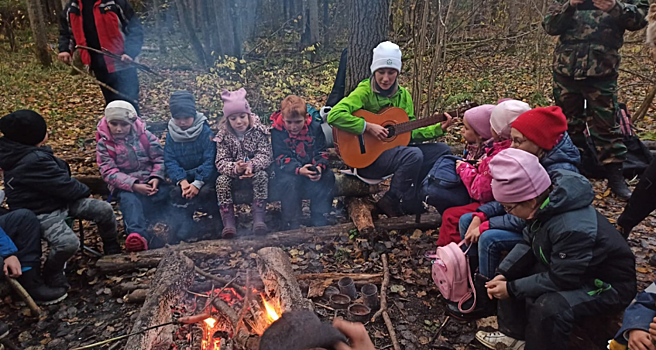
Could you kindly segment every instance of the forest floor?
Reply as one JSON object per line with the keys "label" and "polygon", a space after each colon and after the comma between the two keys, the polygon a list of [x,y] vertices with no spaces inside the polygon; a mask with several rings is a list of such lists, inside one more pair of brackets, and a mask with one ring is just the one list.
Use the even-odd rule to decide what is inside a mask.
{"label": "forest floor", "polygon": [[[141,61],[161,73],[161,78],[141,73],[141,102],[144,119],[150,121],[168,120],[168,98],[174,90],[187,89],[195,94],[199,111],[206,113],[214,129],[221,108],[220,93],[222,88],[232,89],[246,86],[253,110],[266,120],[287,94],[296,93],[316,107],[321,107],[332,86],[340,50],[312,49],[300,53],[291,45],[277,45],[266,42],[244,60],[231,59],[223,60],[208,72],[198,69],[189,58],[192,54],[173,49],[168,57],[162,57],[153,49],[144,49]],[[437,228],[428,231],[383,232],[374,239],[347,232],[329,242],[314,242],[288,248],[295,270],[304,272],[381,272],[380,254],[389,254],[392,278],[390,292],[390,311],[399,339],[405,349],[480,349],[473,336],[476,328],[494,326],[494,318],[468,324],[450,322],[436,339],[432,338],[445,320],[444,303],[431,279],[430,262],[423,254],[435,248],[438,232]],[[30,51],[30,46],[24,39],[18,52],[10,53],[8,47],[0,46],[0,115],[21,108],[36,109],[47,119],[51,134],[49,144],[58,156],[69,161],[74,175],[98,175],[95,159],[95,127],[103,112],[103,99],[100,90],[90,78],[71,74],[71,69],[57,62],[47,70],[38,66]],[[143,269],[129,274],[103,275],[94,267],[95,259],[78,253],[68,264],[67,271],[72,287],[68,298],[60,304],[47,307],[39,320],[27,317],[26,308],[10,296],[0,302],[0,319],[13,327],[9,339],[27,350],[65,349],[125,334],[130,330],[140,305],[127,303],[116,287],[123,282],[149,283],[155,269]],[[493,48],[482,48],[455,61],[444,77],[444,94],[481,103],[493,102],[502,97],[522,98],[533,106],[551,104],[549,64],[536,65],[522,49],[499,51]],[[646,94],[652,65],[639,45],[626,45],[620,81],[620,100],[627,102],[630,111],[636,110]],[[637,257],[638,275],[641,290],[655,279],[654,269],[646,262],[656,249],[656,218],[651,216],[633,230],[629,242]],[[614,223],[625,205],[610,195],[603,181],[592,180],[597,194],[595,206]],[[221,257],[200,267],[214,273],[221,266],[253,267],[250,250]],[[389,348],[391,344],[382,321],[367,326],[378,350]],[[637,125],[641,135],[650,138],[656,134],[652,112]],[[348,219],[339,200],[331,217],[332,222],[342,222]],[[459,125],[444,140],[451,144],[460,143]],[[97,247],[100,239],[90,233],[86,245]],[[284,42],[291,36],[283,34],[280,40]],[[153,48],[152,37],[145,46]]]}

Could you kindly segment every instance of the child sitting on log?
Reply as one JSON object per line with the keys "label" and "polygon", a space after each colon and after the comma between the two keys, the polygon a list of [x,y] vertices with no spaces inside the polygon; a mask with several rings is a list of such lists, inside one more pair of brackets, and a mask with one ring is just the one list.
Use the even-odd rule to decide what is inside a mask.
{"label": "child sitting on log", "polygon": [[650,285],[646,290],[638,294],[634,301],[624,312],[624,316],[622,326],[615,337],[609,344],[609,350],[656,350],[656,282]]}
{"label": "child sitting on log", "polygon": [[281,102],[281,110],[274,113],[271,117],[272,125],[272,141],[274,156],[276,164],[276,187],[280,189],[283,220],[283,225],[290,229],[299,229],[299,219],[302,215],[302,198],[310,198],[311,224],[315,226],[324,226],[328,223],[326,217],[332,206],[335,177],[333,172],[328,166],[328,160],[326,150],[326,140],[319,121],[313,119],[308,113],[305,101],[298,96],[290,95]]}
{"label": "child sitting on log", "polygon": [[167,217],[170,212],[169,203],[169,197],[170,187],[165,179],[163,148],[156,136],[150,133],[145,127],[145,123],[138,117],[135,108],[127,101],[112,101],[106,107],[104,116],[97,125],[97,161],[103,180],[107,183],[110,190],[118,199],[120,209],[123,215],[125,230],[128,234],[125,244],[128,251],[133,252],[147,250],[152,244],[156,238],[147,231],[148,227],[146,213],[155,213],[162,217]]}
{"label": "child sitting on log", "polygon": [[117,241],[116,220],[112,206],[105,201],[89,198],[90,192],[89,188],[72,177],[67,163],[54,155],[50,147],[44,146],[48,139],[46,123],[42,116],[31,110],[20,110],[9,114],[0,119],[0,130],[4,135],[0,140],[0,166],[4,171],[4,181],[8,204],[11,210],[28,209],[35,213],[40,223],[42,236],[49,244],[51,249],[43,268],[43,275],[48,286],[56,288],[62,287],[66,289],[70,287],[64,273],[65,264],[77,251],[80,243],[76,233],[65,223],[68,216],[93,221],[97,224],[99,233],[103,241],[103,250],[106,255],[120,253],[121,249]]}
{"label": "child sitting on log", "polygon": [[[381,141],[387,139],[388,131],[384,126],[373,123],[368,123],[362,118],[357,117],[352,114],[361,109],[376,113],[384,108],[392,106],[404,109],[410,120],[415,120],[414,106],[410,92],[399,85],[398,78],[402,68],[402,54],[400,48],[392,42],[387,41],[379,44],[373,51],[373,59],[371,65],[371,77],[360,82],[356,89],[332,108],[328,116],[328,123],[334,127],[356,135],[367,133]],[[418,195],[418,189],[420,182],[428,173],[438,158],[446,154],[452,154],[450,149],[445,143],[427,143],[404,147],[397,147],[383,152],[374,163],[363,169],[357,169],[358,174],[366,178],[379,179],[394,173],[389,191],[378,201],[377,206],[380,211],[391,217],[406,214],[418,214],[424,212],[424,206]],[[412,131],[412,142],[417,143],[434,139],[443,135],[453,122],[449,115],[446,121]]]}
{"label": "child sitting on log", "polygon": [[224,102],[223,112],[224,116],[219,125],[219,130],[215,139],[216,143],[216,164],[219,174],[216,184],[216,191],[220,208],[220,213],[224,227],[222,233],[223,238],[232,238],[236,233],[236,223],[233,196],[234,190],[238,188],[252,188],[253,198],[251,211],[253,216],[253,232],[258,235],[265,234],[268,229],[264,221],[268,194],[268,188],[269,174],[267,170],[272,161],[272,155],[271,144],[268,139],[269,131],[260,121],[258,116],[252,113],[246,97],[247,91],[242,88],[236,91],[231,92],[223,90],[221,97]]}
{"label": "child sitting on log", "polygon": [[[522,231],[525,226],[524,220],[506,212],[501,204],[496,200],[482,205],[473,213],[464,214],[460,219],[460,235],[467,245],[473,245],[469,251],[472,274],[478,266],[479,273],[475,277],[474,282],[478,289],[484,290],[484,284],[493,277],[504,253],[509,251],[522,240]],[[512,142],[511,147],[523,150],[537,156],[540,160],[540,164],[549,172],[561,169],[572,171],[578,173],[577,166],[580,159],[579,151],[572,142],[567,133],[567,121],[560,107],[546,107],[533,109],[522,114],[512,123],[511,136]],[[460,314],[455,305],[449,305],[448,312],[459,318],[473,319],[490,316],[496,312],[496,308],[484,300],[478,302],[474,311],[467,314]]]}
{"label": "child sitting on log", "polygon": [[41,271],[41,233],[39,220],[32,211],[25,209],[18,209],[0,216],[0,262],[3,266],[4,275],[9,278],[16,278],[37,304],[49,305],[59,302],[67,297],[66,290],[61,287],[50,287],[43,282]]}
{"label": "child sitting on log", "polygon": [[183,216],[178,223],[176,233],[178,239],[185,240],[189,238],[194,230],[193,216],[196,210],[201,208],[208,213],[217,224],[213,225],[217,228],[221,227],[219,209],[217,203],[215,185],[218,174],[214,163],[216,156],[216,145],[213,140],[214,136],[204,115],[196,111],[194,95],[187,91],[176,91],[170,96],[169,107],[172,117],[168,124],[168,131],[164,148],[164,164],[169,177],[175,185],[170,194],[173,206],[179,208]]}
{"label": "child sitting on log", "polygon": [[491,186],[492,178],[489,172],[489,163],[498,153],[510,147],[511,143],[510,134],[512,122],[521,114],[531,109],[527,103],[516,100],[506,100],[493,108],[490,118],[490,133],[493,139],[492,145],[488,146],[475,165],[460,160],[456,162],[456,172],[460,177],[472,200],[471,204],[446,209],[443,214],[443,219],[437,243],[438,246],[444,246],[452,242],[460,242],[459,221],[462,215],[472,212],[482,204],[493,200]]}
{"label": "child sitting on log", "polygon": [[495,197],[507,212],[527,221],[522,242],[516,245],[496,270],[499,274],[486,284],[488,297],[498,299],[498,332],[477,332],[476,337],[486,348],[533,349],[568,349],[573,326],[587,317],[619,312],[629,305],[636,292],[635,258],[627,243],[610,222],[591,205],[595,196],[592,186],[585,177],[573,172],[559,169],[548,174],[536,156],[519,149],[507,149],[498,154],[489,164],[493,178],[492,189]]}

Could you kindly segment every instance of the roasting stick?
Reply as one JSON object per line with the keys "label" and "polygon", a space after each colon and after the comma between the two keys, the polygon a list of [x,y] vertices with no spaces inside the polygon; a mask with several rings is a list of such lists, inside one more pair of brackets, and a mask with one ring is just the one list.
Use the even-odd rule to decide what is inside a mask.
{"label": "roasting stick", "polygon": [[103,341],[75,348],[68,350],[82,350],[89,349],[110,343],[127,338],[131,336],[136,335],[142,334],[150,330],[163,327],[169,325],[177,323],[178,322],[168,322],[163,324],[152,326],[140,331],[113,338],[108,339]]}

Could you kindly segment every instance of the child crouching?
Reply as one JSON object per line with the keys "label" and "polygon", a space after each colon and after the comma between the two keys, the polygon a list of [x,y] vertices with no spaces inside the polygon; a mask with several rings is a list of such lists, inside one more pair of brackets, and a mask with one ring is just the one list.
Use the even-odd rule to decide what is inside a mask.
{"label": "child crouching", "polygon": [[268,229],[264,221],[268,191],[268,182],[269,176],[267,169],[272,161],[272,154],[271,145],[268,139],[269,132],[266,127],[261,124],[258,117],[252,113],[246,97],[246,90],[242,88],[233,92],[223,90],[221,97],[224,102],[224,116],[220,123],[218,134],[215,139],[217,151],[216,158],[216,166],[220,174],[216,182],[216,190],[224,227],[222,233],[223,238],[230,238],[236,234],[236,225],[232,191],[239,186],[251,185],[253,193],[252,213],[253,217],[253,233],[258,234],[265,234]]}
{"label": "child crouching", "polygon": [[126,251],[138,251],[147,250],[155,238],[147,232],[147,224],[146,213],[157,213],[163,218],[170,209],[168,204],[169,192],[169,187],[165,180],[165,173],[163,163],[163,149],[159,141],[155,136],[145,129],[145,124],[138,117],[135,109],[128,101],[113,101],[108,104],[105,110],[105,115],[98,124],[96,137],[97,143],[97,161],[102,177],[109,187],[111,192],[117,196],[128,236],[126,240]]}
{"label": "child crouching", "polygon": [[299,219],[302,215],[302,198],[310,198],[311,222],[313,226],[325,226],[327,222],[325,215],[329,213],[332,206],[333,190],[335,179],[333,172],[328,167],[325,136],[318,121],[313,120],[307,112],[307,104],[298,96],[290,95],[282,101],[281,110],[270,116],[273,125],[272,134],[272,142],[274,155],[276,163],[276,178],[277,186],[283,194],[281,200],[283,220],[283,225],[288,225],[289,229],[295,229],[299,227]]}

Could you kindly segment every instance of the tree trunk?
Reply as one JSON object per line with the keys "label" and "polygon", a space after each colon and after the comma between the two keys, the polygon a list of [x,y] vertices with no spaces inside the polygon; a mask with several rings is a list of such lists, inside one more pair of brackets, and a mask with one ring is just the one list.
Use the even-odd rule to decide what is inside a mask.
{"label": "tree trunk", "polygon": [[318,42],[319,42],[319,15],[318,0],[308,0],[309,20],[309,27],[310,33],[309,37],[310,41],[310,46]]}
{"label": "tree trunk", "polygon": [[181,22],[181,27],[186,35],[198,59],[200,64],[205,68],[207,68],[206,56],[202,44],[197,36],[191,19],[192,15],[186,7],[186,4],[184,0],[176,0],[176,4],[180,15]]}
{"label": "tree trunk", "polygon": [[233,21],[232,0],[218,0],[216,9],[217,23],[219,23],[219,27],[218,31],[220,34],[221,42],[222,54],[234,57],[238,57],[241,56],[240,47],[235,41],[236,36],[235,33],[236,28]]}
{"label": "tree trunk", "polygon": [[329,8],[330,0],[323,0],[323,14],[322,18],[323,34],[322,42],[324,46],[328,47],[330,44],[330,30],[331,26],[329,12]]}
{"label": "tree trunk", "polygon": [[158,38],[158,42],[160,54],[165,55],[167,50],[166,46],[166,42],[164,38],[164,33],[162,25],[161,4],[161,0],[153,0],[153,7],[155,19],[155,26],[156,34]]}
{"label": "tree trunk", "polygon": [[49,67],[51,64],[51,58],[48,52],[48,47],[46,26],[44,20],[44,16],[40,1],[38,0],[27,0],[26,2],[28,15],[35,45],[35,52],[38,59],[44,67]]}
{"label": "tree trunk", "polygon": [[56,12],[54,19],[54,23],[58,23],[58,16],[60,16],[63,12],[63,6],[61,1],[59,0],[54,0],[53,2],[54,8]]}
{"label": "tree trunk", "polygon": [[359,82],[370,75],[370,66],[373,54],[372,50],[381,42],[387,40],[388,36],[388,32],[389,8],[390,0],[349,0],[349,12],[351,15],[351,20],[349,23],[349,39],[347,71],[347,93],[353,91]]}

